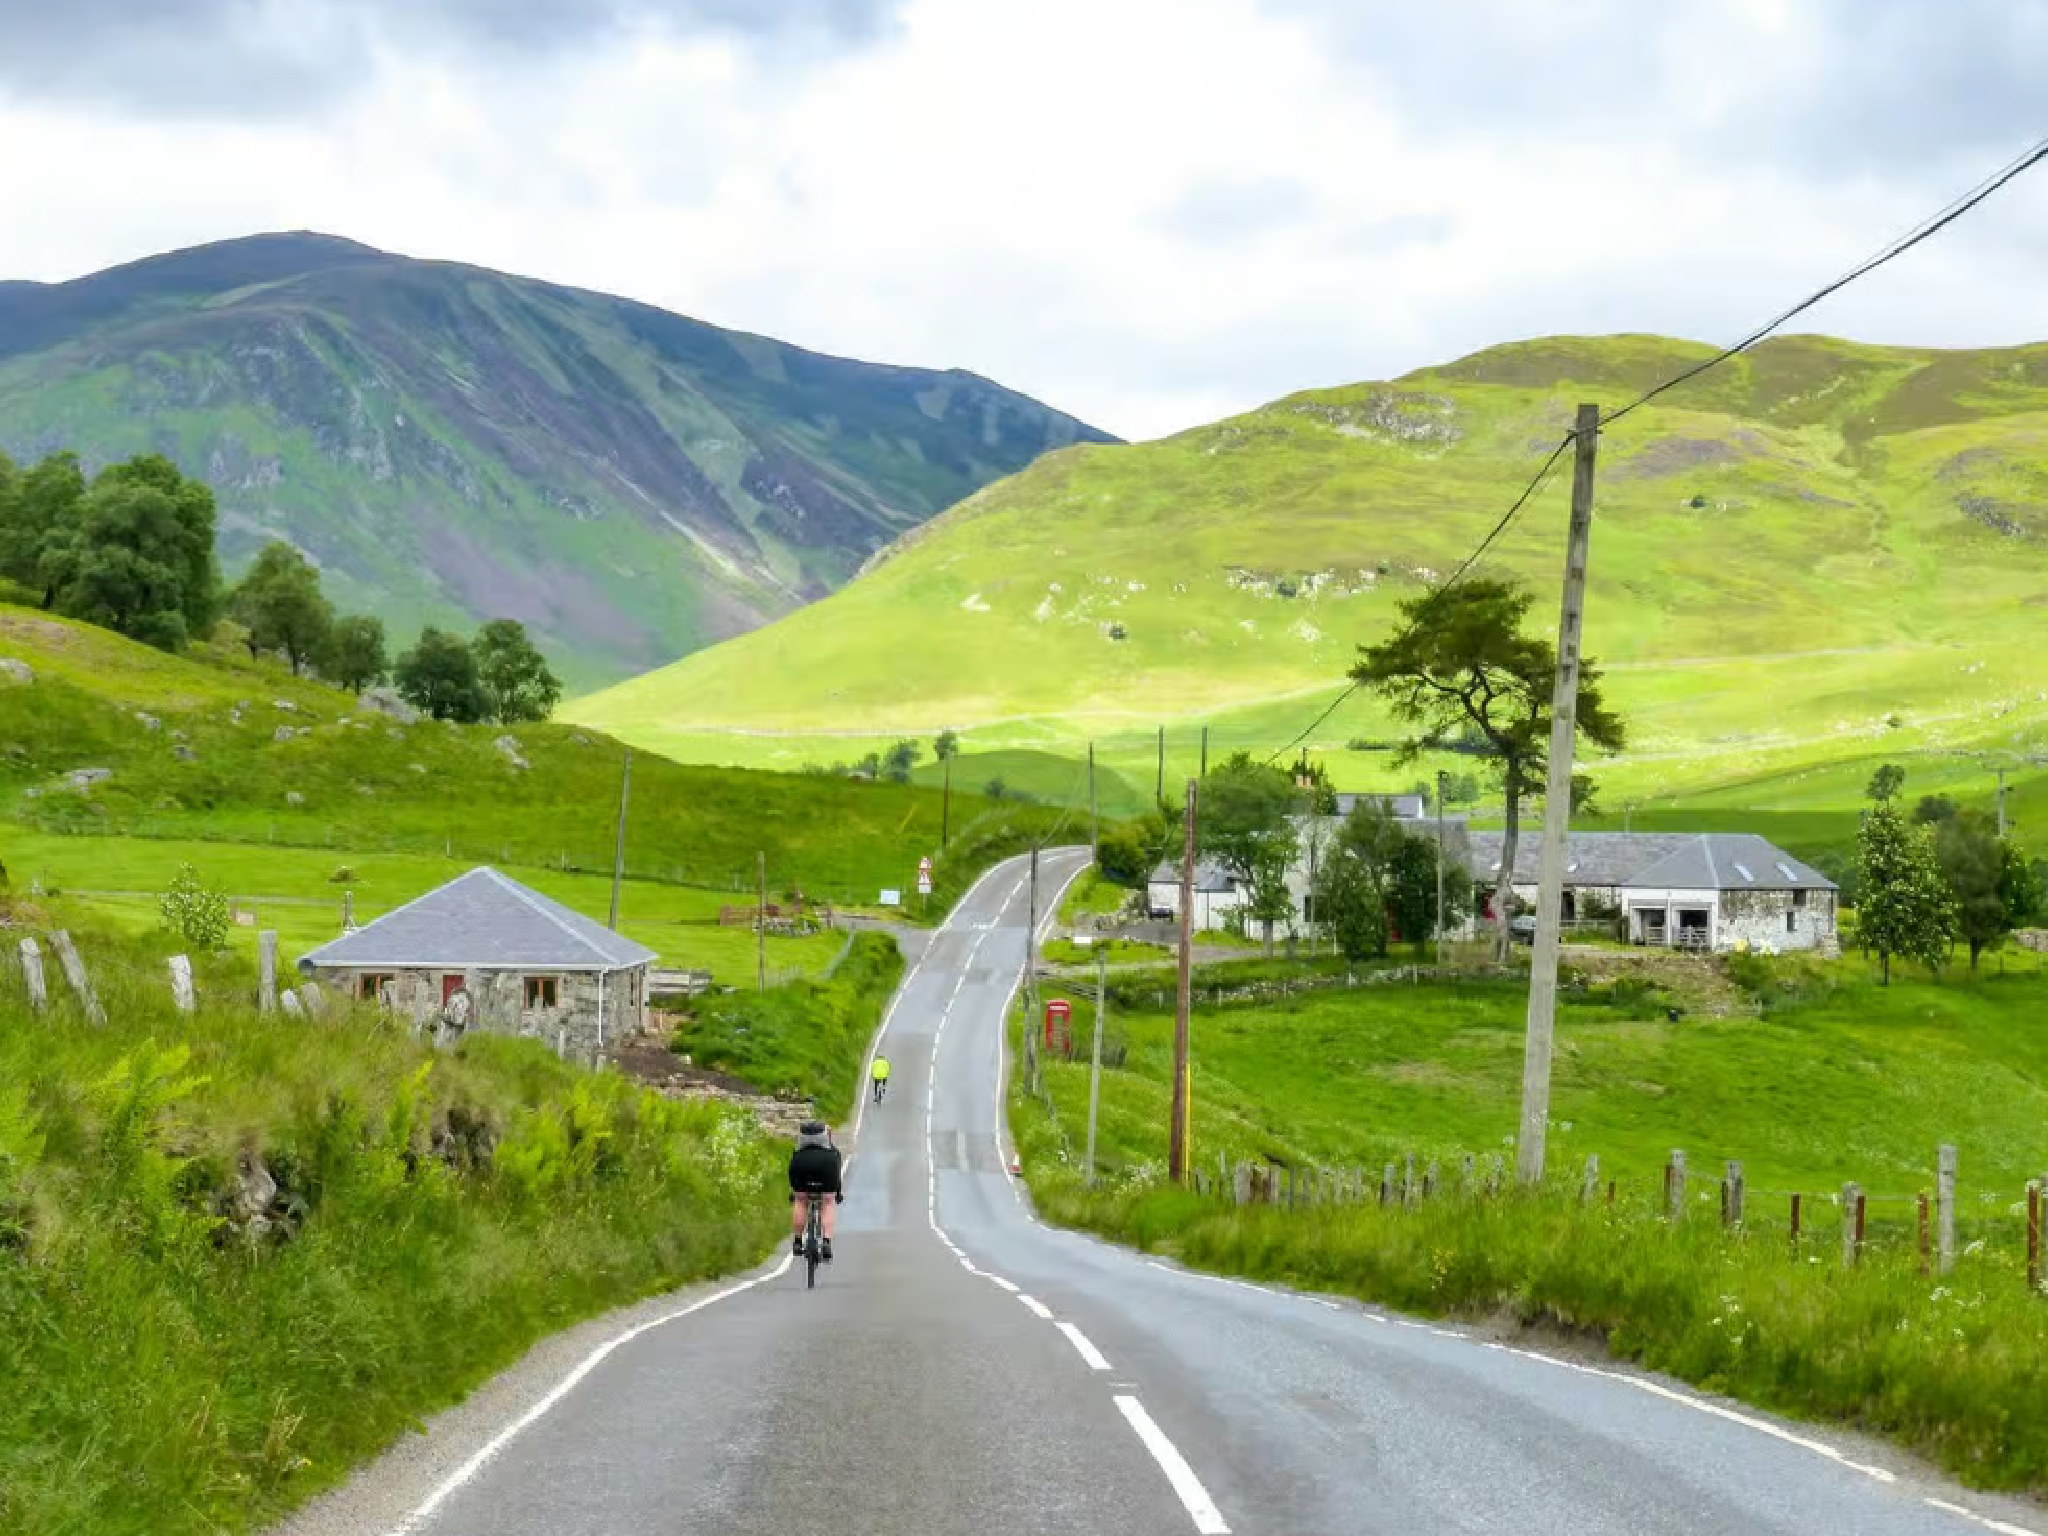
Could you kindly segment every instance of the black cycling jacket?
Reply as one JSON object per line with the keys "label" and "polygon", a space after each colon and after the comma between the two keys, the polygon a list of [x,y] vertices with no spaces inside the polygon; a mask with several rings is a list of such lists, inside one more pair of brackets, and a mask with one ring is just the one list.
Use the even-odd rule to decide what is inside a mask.
{"label": "black cycling jacket", "polygon": [[830,1146],[798,1147],[792,1154],[789,1165],[789,1182],[792,1190],[808,1193],[843,1194],[841,1153],[835,1148]]}

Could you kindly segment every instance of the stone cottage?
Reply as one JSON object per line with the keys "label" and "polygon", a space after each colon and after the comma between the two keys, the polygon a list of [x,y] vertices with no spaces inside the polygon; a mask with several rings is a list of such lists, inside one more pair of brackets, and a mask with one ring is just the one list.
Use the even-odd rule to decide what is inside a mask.
{"label": "stone cottage", "polygon": [[488,867],[480,867],[307,954],[298,964],[302,973],[325,986],[384,1006],[445,1037],[471,1030],[535,1037],[573,1059],[594,1062],[610,1041],[641,1028],[653,952]]}
{"label": "stone cottage", "polygon": [[[1836,953],[1838,889],[1833,882],[1759,835],[1725,833],[1624,833],[1575,831],[1568,834],[1561,918],[1567,925],[1590,919],[1595,912],[1620,914],[1629,941],[1640,945],[1725,952],[1745,947],[1772,952],[1803,950]],[[1463,839],[1467,868],[1492,914],[1491,894],[1501,883],[1502,834],[1474,831]],[[1539,830],[1525,828],[1518,844],[1511,885],[1522,907],[1534,909],[1542,844]]]}

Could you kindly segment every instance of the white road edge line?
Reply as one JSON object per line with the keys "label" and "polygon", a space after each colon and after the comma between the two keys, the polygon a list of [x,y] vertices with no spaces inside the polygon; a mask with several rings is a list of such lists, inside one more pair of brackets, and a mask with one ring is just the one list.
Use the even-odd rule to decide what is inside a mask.
{"label": "white road edge line", "polygon": [[1057,1321],[1054,1326],[1066,1337],[1090,1368],[1097,1371],[1107,1371],[1111,1369],[1109,1362],[1077,1326],[1066,1321]]}
{"label": "white road edge line", "polygon": [[1036,1315],[1043,1320],[1051,1321],[1053,1316],[1049,1308],[1028,1294],[1017,1293],[1017,1300]]}
{"label": "white road edge line", "polygon": [[1167,1477],[1202,1536],[1230,1536],[1230,1528],[1189,1464],[1135,1396],[1119,1394],[1113,1400]]}
{"label": "white road edge line", "polygon": [[1965,1507],[1934,1497],[1927,1497],[1923,1500],[1927,1505],[1971,1521],[2003,1536],[2039,1536],[2035,1531],[1978,1514]]}
{"label": "white road edge line", "polygon": [[476,1476],[505,1446],[556,1406],[614,1351],[652,1330],[681,1319],[785,1274],[792,1267],[793,1257],[787,1251],[770,1271],[622,1332],[599,1346],[526,1412],[492,1438],[434,1490],[430,1496],[390,1532],[390,1536],[410,1536],[451,1497]]}
{"label": "white road edge line", "polygon": [[1013,1295],[1021,1294],[1020,1288],[1014,1283],[1003,1277],[991,1274],[984,1275],[994,1284]]}
{"label": "white road edge line", "polygon": [[1559,1368],[1614,1381],[1713,1417],[1723,1419],[1804,1450],[1885,1484],[1896,1484],[1898,1476],[1887,1469],[1854,1461],[1837,1449],[1755,1417],[1735,1411],[1639,1377],[1593,1367],[1485,1340],[1482,1346]]}

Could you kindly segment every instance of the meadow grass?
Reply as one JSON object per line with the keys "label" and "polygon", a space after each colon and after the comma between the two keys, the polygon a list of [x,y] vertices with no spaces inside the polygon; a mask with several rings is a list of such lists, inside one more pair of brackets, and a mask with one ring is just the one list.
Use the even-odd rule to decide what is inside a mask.
{"label": "meadow grass", "polygon": [[[337,1008],[318,1021],[261,1015],[228,997],[253,993],[253,974],[238,956],[200,963],[201,1014],[177,1016],[159,977],[162,947],[100,930],[80,935],[111,1018],[89,1029],[62,1002],[55,1017],[30,1014],[14,976],[0,975],[0,1405],[0,1530],[103,1536],[198,1536],[263,1526],[515,1360],[540,1337],[607,1308],[751,1261],[775,1236],[777,1160],[743,1115],[659,1098],[562,1064],[537,1043],[473,1036],[450,1054],[425,1048],[372,1012]],[[260,1160],[279,1187],[261,1231],[236,1210],[243,1169]]]}

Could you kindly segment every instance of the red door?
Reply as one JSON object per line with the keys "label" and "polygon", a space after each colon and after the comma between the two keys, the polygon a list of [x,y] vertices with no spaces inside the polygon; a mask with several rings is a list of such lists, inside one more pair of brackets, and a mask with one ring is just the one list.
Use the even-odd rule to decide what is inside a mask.
{"label": "red door", "polygon": [[444,1006],[463,985],[463,977],[460,973],[444,975],[442,982],[442,994]]}

